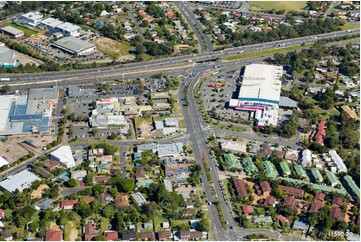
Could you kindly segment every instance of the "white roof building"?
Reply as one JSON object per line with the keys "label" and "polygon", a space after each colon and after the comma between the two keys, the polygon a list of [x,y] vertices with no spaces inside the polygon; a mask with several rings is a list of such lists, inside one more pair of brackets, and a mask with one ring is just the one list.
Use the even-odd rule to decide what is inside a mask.
{"label": "white roof building", "polygon": [[58,149],[54,151],[50,154],[51,158],[61,163],[64,167],[69,168],[75,167],[76,164],[75,163],[72,152],[70,146],[63,146]]}
{"label": "white roof building", "polygon": [[301,163],[302,167],[305,167],[311,165],[312,161],[312,153],[309,149],[305,149],[302,153],[302,158]]}
{"label": "white roof building", "polygon": [[1,167],[5,165],[9,165],[9,162],[7,160],[0,156],[0,167]]}
{"label": "white roof building", "polygon": [[221,147],[223,150],[230,151],[236,153],[245,153],[247,152],[247,148],[245,144],[242,144],[238,142],[229,141],[221,143]]}
{"label": "white roof building", "polygon": [[180,155],[181,152],[183,152],[183,143],[179,142],[175,143],[167,144],[158,144],[157,147],[158,155],[161,157],[167,157]]}
{"label": "white roof building", "polygon": [[49,29],[54,29],[61,24],[65,23],[64,22],[54,18],[49,17],[51,18],[44,19],[41,23],[42,24]]}
{"label": "white roof building", "polygon": [[6,180],[0,182],[0,186],[12,193],[13,193],[18,189],[21,193],[25,188],[29,188],[33,182],[37,180],[40,181],[42,180],[39,177],[27,170],[24,170],[12,176],[8,176]]}
{"label": "white roof building", "polygon": [[71,36],[76,37],[80,35],[80,31],[81,27],[78,26],[67,22],[66,22],[57,26],[56,29],[64,34],[64,36]]}
{"label": "white roof building", "polygon": [[165,126],[170,127],[178,127],[178,119],[176,118],[165,118],[164,121]]}
{"label": "white roof building", "polygon": [[29,12],[27,13],[22,15],[22,20],[23,18],[26,22],[27,20],[27,24],[34,27],[38,25],[41,21],[43,17],[43,14],[39,12]]}
{"label": "white roof building", "polygon": [[261,126],[268,124],[277,125],[278,115],[278,109],[280,100],[281,84],[280,78],[283,73],[283,68],[279,66],[260,64],[250,64],[245,68],[240,89],[238,96],[238,99],[231,99],[229,105],[231,107],[242,110],[253,111],[257,111],[256,119],[262,123]]}
{"label": "white roof building", "polygon": [[6,126],[8,121],[8,117],[10,112],[11,105],[14,99],[16,99],[14,95],[0,95],[0,132],[2,132],[6,130]]}
{"label": "white roof building", "polygon": [[347,168],[342,159],[337,153],[335,150],[331,150],[330,149],[329,154],[331,157],[331,159],[335,164],[337,168],[337,172],[347,172]]}

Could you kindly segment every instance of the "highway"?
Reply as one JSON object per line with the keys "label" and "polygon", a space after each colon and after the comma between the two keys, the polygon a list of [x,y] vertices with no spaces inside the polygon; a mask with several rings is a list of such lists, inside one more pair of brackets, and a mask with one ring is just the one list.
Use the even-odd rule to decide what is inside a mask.
{"label": "highway", "polygon": [[313,43],[321,39],[328,39],[330,38],[360,34],[360,30],[358,29],[350,33],[346,31],[340,31],[317,35],[270,42],[239,47],[229,48],[223,51],[218,51],[210,53],[205,53],[181,56],[174,57],[127,64],[110,67],[100,68],[96,68],[81,70],[64,71],[53,73],[55,72],[49,72],[26,74],[2,74],[2,78],[10,78],[9,85],[23,83],[30,84],[48,81],[56,81],[61,82],[65,81],[69,83],[73,82],[77,83],[81,80],[93,81],[98,80],[102,81],[102,78],[117,77],[121,79],[124,75],[126,79],[135,74],[147,73],[151,71],[155,72],[157,71],[162,72],[173,69],[176,67],[183,68],[180,66],[191,66],[188,61],[192,60],[193,63],[198,62],[215,60],[218,58],[236,55],[241,53],[252,53],[275,48],[281,45],[280,47]]}

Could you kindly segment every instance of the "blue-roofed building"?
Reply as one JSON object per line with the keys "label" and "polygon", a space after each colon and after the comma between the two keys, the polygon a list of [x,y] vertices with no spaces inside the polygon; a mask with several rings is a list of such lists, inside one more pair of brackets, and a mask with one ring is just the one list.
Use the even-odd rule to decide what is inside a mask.
{"label": "blue-roofed building", "polygon": [[297,220],[296,220],[293,225],[293,229],[306,231],[306,229],[307,231],[309,227],[309,223],[307,218],[301,218]]}

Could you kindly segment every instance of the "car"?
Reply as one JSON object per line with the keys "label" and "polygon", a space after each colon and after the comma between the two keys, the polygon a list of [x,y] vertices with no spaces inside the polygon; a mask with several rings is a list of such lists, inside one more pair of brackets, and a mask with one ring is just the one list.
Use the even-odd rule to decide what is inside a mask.
{"label": "car", "polygon": [[208,202],[208,205],[211,206],[213,204],[210,202]]}
{"label": "car", "polygon": [[230,223],[227,221],[224,222],[228,225]]}

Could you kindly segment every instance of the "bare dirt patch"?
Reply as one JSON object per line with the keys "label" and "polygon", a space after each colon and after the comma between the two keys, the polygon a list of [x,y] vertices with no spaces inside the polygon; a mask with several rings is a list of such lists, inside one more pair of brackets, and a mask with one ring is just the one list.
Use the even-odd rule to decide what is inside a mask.
{"label": "bare dirt patch", "polygon": [[127,43],[123,43],[104,37],[102,37],[97,39],[96,38],[95,42],[97,49],[107,55],[118,60],[119,61],[133,60],[136,56],[129,54],[129,51],[133,48]]}
{"label": "bare dirt patch", "polygon": [[70,241],[76,241],[78,237],[78,230],[77,230],[75,225],[74,222],[70,221],[65,225],[65,240]]}
{"label": "bare dirt patch", "polygon": [[149,124],[145,121],[143,121],[139,126],[139,127],[141,131],[142,132],[141,137],[145,137],[144,138],[150,135],[151,129]]}
{"label": "bare dirt patch", "polygon": [[48,185],[44,184],[41,184],[38,188],[31,193],[31,197],[34,198],[41,198],[42,196],[42,192],[47,189],[49,189]]}
{"label": "bare dirt patch", "polygon": [[50,222],[49,228],[52,229],[56,229],[60,230],[60,227],[54,222]]}

